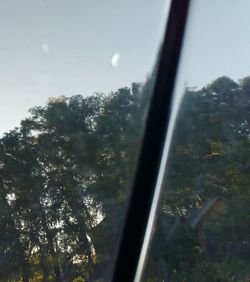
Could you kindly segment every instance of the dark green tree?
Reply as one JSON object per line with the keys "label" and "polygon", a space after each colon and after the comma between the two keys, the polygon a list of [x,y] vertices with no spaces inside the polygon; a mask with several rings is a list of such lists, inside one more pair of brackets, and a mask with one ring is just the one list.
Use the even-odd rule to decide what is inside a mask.
{"label": "dark green tree", "polygon": [[[186,90],[181,105],[176,124],[166,171],[165,185],[163,189],[162,198],[155,236],[153,241],[146,274],[147,281],[160,281],[164,279],[168,281],[241,281],[249,276],[249,244],[250,224],[248,216],[249,210],[249,172],[250,145],[249,134],[249,92],[247,87],[250,78],[245,78],[237,83],[226,77],[221,77],[199,90]],[[163,244],[164,248],[157,247]],[[217,204],[212,205],[213,200]]]}

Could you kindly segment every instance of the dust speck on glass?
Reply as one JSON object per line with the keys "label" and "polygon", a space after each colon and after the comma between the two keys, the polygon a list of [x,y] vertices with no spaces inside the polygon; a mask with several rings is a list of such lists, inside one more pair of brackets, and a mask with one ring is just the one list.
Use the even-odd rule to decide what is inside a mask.
{"label": "dust speck on glass", "polygon": [[145,118],[145,113],[149,103],[153,79],[153,71],[162,40],[170,1],[164,0],[153,1],[149,0],[128,1],[110,0],[101,1],[93,0],[12,0],[0,2],[0,122],[0,281],[93,281],[104,282],[109,281],[112,273],[137,160]]}

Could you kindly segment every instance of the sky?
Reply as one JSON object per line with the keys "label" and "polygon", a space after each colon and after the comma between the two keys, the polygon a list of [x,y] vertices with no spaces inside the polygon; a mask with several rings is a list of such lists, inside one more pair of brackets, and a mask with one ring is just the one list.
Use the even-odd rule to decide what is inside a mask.
{"label": "sky", "polygon": [[45,105],[49,97],[56,97],[61,95],[70,96],[77,94],[87,96],[97,92],[108,93],[124,86],[130,86],[131,82],[143,82],[153,69],[164,32],[169,1],[163,0],[128,0],[124,1],[112,0],[16,0],[0,0],[0,93],[1,97],[0,110],[0,134],[18,126],[21,120],[28,115],[28,109],[34,106]]}
{"label": "sky", "polygon": [[244,0],[230,1],[228,0],[192,0],[188,20],[183,47],[181,59],[179,67],[179,79],[177,83],[179,89],[181,83],[191,87],[202,87],[221,76],[228,76],[236,81],[246,76],[250,75],[250,18],[250,0]]}
{"label": "sky", "polygon": [[[0,135],[5,132],[19,125],[20,121],[28,115],[28,109],[34,106],[44,106],[49,97],[56,97],[61,95],[70,96],[75,94],[90,95],[96,92],[108,93],[121,87],[128,86],[133,82],[143,82],[153,69],[164,33],[169,4],[169,0],[35,0],[0,0],[0,93],[1,97],[0,110]],[[200,88],[220,76],[225,75],[237,80],[250,74],[250,0],[231,1],[227,0],[192,0],[187,26],[176,86],[176,92],[182,93],[184,86],[196,87]]]}

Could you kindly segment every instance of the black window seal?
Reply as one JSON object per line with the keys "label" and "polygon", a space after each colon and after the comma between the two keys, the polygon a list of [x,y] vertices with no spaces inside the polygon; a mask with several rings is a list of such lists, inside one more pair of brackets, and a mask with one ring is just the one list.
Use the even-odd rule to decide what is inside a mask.
{"label": "black window seal", "polygon": [[168,17],[166,30],[159,60],[155,84],[146,122],[144,135],[138,165],[132,190],[131,197],[125,222],[112,280],[114,282],[130,282],[134,281],[146,229],[154,192],[157,177],[161,160],[164,143],[168,126],[172,95],[174,86],[184,33],[190,0],[172,0]]}

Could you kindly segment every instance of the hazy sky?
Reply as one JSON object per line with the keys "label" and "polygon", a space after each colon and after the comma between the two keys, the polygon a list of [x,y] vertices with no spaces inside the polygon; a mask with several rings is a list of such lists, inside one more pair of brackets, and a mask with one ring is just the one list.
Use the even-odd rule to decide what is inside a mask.
{"label": "hazy sky", "polygon": [[[129,86],[132,81],[143,81],[152,70],[163,34],[169,0],[0,0],[0,93],[1,97],[0,110],[0,134],[18,125],[21,119],[27,116],[27,111],[31,106],[44,105],[49,97],[63,95],[70,96],[74,94],[90,95],[94,92],[109,92],[123,86]],[[178,91],[182,91],[184,85],[200,87],[221,75],[227,75],[236,80],[250,74],[250,0],[193,0],[192,2],[179,72]],[[117,67],[112,67],[111,58],[114,53],[113,63]]]}
{"label": "hazy sky", "polygon": [[220,76],[226,75],[235,80],[242,78],[250,74],[250,0],[192,0],[190,10],[180,67],[179,78],[189,86],[196,86],[201,87]]}
{"label": "hazy sky", "polygon": [[[0,93],[1,97],[0,110],[0,134],[18,125],[21,119],[25,117],[29,108],[38,105],[44,105],[49,97],[63,95],[70,96],[74,94],[90,95],[94,92],[109,92],[123,86],[129,86],[132,81],[143,81],[152,70],[162,37],[166,19],[168,1],[162,0],[126,0],[122,1],[112,0],[0,0]],[[112,67],[111,58],[114,53],[113,63],[117,67]]]}

